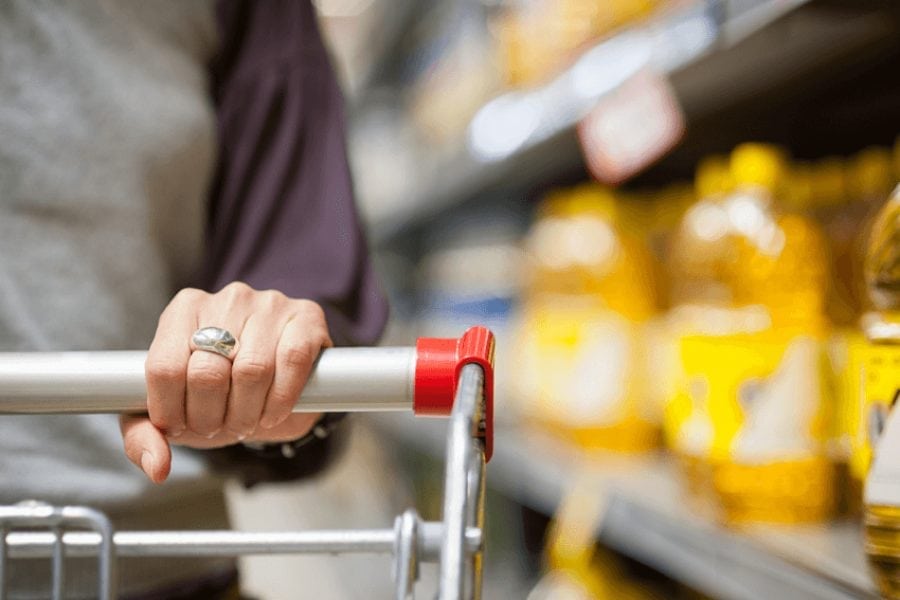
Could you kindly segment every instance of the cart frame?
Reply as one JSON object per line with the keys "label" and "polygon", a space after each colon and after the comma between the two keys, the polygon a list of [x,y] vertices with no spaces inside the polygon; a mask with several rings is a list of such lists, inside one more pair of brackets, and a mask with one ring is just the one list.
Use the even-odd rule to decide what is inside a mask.
{"label": "cart frame", "polygon": [[[34,501],[0,507],[0,600],[7,600],[6,576],[17,558],[49,558],[52,568],[52,599],[65,599],[65,558],[96,555],[98,599],[115,600],[117,588],[116,562],[118,557],[191,557],[329,553],[392,553],[396,600],[414,599],[420,563],[439,563],[438,596],[440,600],[480,599],[482,585],[485,473],[492,446],[494,337],[486,328],[472,327],[459,339],[420,338],[415,349],[326,349],[294,411],[356,411],[413,409],[417,414],[440,415],[449,412],[442,521],[423,521],[413,508],[397,517],[392,529],[333,530],[288,532],[192,531],[116,532],[106,515],[92,508],[72,506],[56,507]],[[68,362],[50,354],[0,354],[0,414],[62,412],[129,412],[143,409],[143,372],[134,366],[144,358],[142,353],[79,353]],[[375,393],[375,405],[360,400],[358,393],[364,389]],[[353,360],[369,359],[354,370]],[[366,378],[378,380],[367,388]]]}

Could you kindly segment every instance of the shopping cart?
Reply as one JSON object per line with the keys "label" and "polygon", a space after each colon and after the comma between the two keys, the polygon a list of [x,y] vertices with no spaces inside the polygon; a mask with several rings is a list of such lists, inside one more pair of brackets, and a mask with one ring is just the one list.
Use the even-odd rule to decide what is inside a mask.
{"label": "shopping cart", "polygon": [[[32,501],[0,507],[0,600],[6,600],[6,575],[19,558],[45,558],[52,564],[52,598],[64,599],[66,586],[65,562],[67,557],[96,557],[98,598],[111,600],[116,597],[116,562],[118,557],[198,557],[296,553],[392,553],[396,600],[413,599],[420,563],[439,562],[438,599],[480,598],[482,571],[483,523],[485,463],[491,458],[493,438],[493,334],[483,327],[472,327],[459,339],[421,338],[415,348],[336,348],[324,350],[294,410],[300,412],[412,411],[418,415],[450,416],[446,447],[443,511],[442,521],[423,521],[412,508],[396,518],[393,529],[278,532],[200,531],[115,531],[105,515],[90,507],[56,507]],[[75,352],[71,353],[0,353],[0,414],[145,412],[144,352]]]}

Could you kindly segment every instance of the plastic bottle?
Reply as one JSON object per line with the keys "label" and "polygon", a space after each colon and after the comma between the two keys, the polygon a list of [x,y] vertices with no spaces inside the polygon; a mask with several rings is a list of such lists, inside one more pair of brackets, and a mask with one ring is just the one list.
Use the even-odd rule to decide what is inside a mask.
{"label": "plastic bottle", "polygon": [[858,513],[861,507],[862,485],[871,457],[864,425],[865,406],[860,391],[863,385],[862,372],[867,353],[867,343],[859,327],[860,319],[869,306],[864,282],[863,267],[867,231],[888,194],[892,180],[890,150],[873,147],[862,151],[842,164],[835,159],[823,161],[817,167],[818,182],[816,190],[820,197],[842,193],[844,197],[830,206],[819,210],[817,214],[828,239],[833,270],[827,301],[827,311],[835,327],[829,346],[829,355],[835,378],[835,453],[838,467],[845,512]]}
{"label": "plastic bottle", "polygon": [[830,408],[824,368],[823,345],[828,329],[824,309],[828,264],[823,236],[809,216],[785,210],[782,204],[787,160],[778,149],[760,144],[744,144],[733,151],[729,165],[735,188],[727,195],[695,205],[685,218],[686,235],[681,245],[681,255],[693,257],[682,263],[681,272],[688,277],[682,284],[691,292],[688,305],[695,314],[688,322],[700,325],[680,338],[683,395],[693,408],[691,419],[705,413],[701,429],[699,419],[693,424],[708,437],[705,451],[713,488],[727,519],[736,521],[799,522],[824,520],[834,511],[833,469],[826,452],[829,430]]}
{"label": "plastic bottle", "polygon": [[683,339],[699,332],[708,318],[714,315],[721,328],[730,329],[727,320],[729,300],[715,274],[720,272],[728,254],[723,251],[721,235],[727,225],[721,206],[723,200],[732,187],[727,156],[709,156],[699,163],[695,178],[695,201],[684,213],[672,236],[666,280],[671,307],[654,345],[657,358],[653,363],[665,403],[663,429],[667,445],[677,457],[684,471],[689,491],[696,497],[705,497],[711,477],[708,468],[713,429],[706,402],[697,395],[690,394],[683,370],[680,346]]}
{"label": "plastic bottle", "polygon": [[[865,415],[868,444],[869,449],[877,447],[885,423],[900,391],[900,283],[900,186],[879,213],[870,233],[865,266],[866,283],[877,312],[868,313],[864,320],[864,329],[872,343],[865,364]],[[874,574],[883,594],[890,598],[900,598],[900,501],[892,504],[880,499],[874,501],[869,494],[865,508],[865,526],[866,552]],[[879,470],[877,464],[872,471]]]}
{"label": "plastic bottle", "polygon": [[531,417],[585,448],[633,452],[650,449],[658,445],[658,416],[646,400],[642,326],[655,312],[654,286],[647,250],[618,227],[613,193],[592,183],[554,194],[543,203],[527,243],[530,275],[524,300],[523,316],[517,343],[517,369],[516,396],[529,398]]}

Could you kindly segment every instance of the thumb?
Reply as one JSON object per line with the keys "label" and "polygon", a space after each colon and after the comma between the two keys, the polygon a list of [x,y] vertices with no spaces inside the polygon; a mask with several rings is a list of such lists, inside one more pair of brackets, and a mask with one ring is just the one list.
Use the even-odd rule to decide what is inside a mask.
{"label": "thumb", "polygon": [[120,420],[120,426],[124,444],[125,452],[130,461],[142,470],[151,481],[158,484],[164,482],[169,473],[171,465],[171,449],[163,433],[152,424],[147,416],[121,415]]}

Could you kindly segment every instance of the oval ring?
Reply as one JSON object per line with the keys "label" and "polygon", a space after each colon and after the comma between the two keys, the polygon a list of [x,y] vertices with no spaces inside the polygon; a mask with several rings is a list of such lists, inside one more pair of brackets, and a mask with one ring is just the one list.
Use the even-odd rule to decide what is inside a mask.
{"label": "oval ring", "polygon": [[194,349],[218,354],[230,360],[232,360],[236,352],[237,340],[228,330],[216,327],[202,327],[194,332],[191,338]]}

